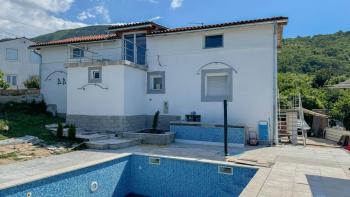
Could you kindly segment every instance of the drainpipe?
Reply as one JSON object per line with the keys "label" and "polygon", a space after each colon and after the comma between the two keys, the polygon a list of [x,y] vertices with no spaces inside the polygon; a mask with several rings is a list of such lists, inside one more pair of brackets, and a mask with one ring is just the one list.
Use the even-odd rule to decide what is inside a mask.
{"label": "drainpipe", "polygon": [[41,80],[42,66],[42,55],[35,50],[32,50],[34,53],[40,57],[39,66],[39,77],[40,87],[39,87],[41,91],[41,87],[42,83]]}
{"label": "drainpipe", "polygon": [[277,76],[278,72],[277,63],[277,31],[278,25],[276,21],[275,21],[273,25],[273,119],[272,123],[273,129],[273,134],[271,144],[274,142],[277,146],[278,142],[278,136],[277,117],[277,87]]}

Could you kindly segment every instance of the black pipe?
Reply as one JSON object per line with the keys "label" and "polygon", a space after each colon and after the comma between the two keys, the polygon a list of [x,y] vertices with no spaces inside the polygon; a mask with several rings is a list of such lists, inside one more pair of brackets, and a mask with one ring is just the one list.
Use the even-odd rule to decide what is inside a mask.
{"label": "black pipe", "polygon": [[228,156],[227,139],[228,130],[227,119],[227,100],[224,100],[224,150],[225,156]]}

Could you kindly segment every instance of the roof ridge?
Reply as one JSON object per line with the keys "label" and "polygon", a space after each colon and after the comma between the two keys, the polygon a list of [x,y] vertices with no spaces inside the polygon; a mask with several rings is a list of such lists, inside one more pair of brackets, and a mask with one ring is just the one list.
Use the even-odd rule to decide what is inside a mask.
{"label": "roof ridge", "polygon": [[164,30],[155,31],[150,33],[151,34],[155,34],[166,33],[182,31],[195,30],[219,27],[229,26],[236,25],[240,25],[252,23],[265,22],[273,21],[278,20],[288,20],[288,17],[280,16],[276,17],[273,17],[256,19],[246,20],[237,21],[221,23],[212,24],[204,25],[192,26],[180,27],[172,28]]}

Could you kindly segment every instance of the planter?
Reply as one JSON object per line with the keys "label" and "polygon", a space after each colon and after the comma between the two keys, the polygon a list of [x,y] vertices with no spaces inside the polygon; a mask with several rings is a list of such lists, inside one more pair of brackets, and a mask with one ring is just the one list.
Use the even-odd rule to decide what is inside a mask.
{"label": "planter", "polygon": [[128,138],[138,138],[142,139],[142,143],[144,144],[161,145],[167,145],[173,143],[175,140],[175,133],[173,132],[165,132],[160,134],[141,132],[123,132],[122,136]]}

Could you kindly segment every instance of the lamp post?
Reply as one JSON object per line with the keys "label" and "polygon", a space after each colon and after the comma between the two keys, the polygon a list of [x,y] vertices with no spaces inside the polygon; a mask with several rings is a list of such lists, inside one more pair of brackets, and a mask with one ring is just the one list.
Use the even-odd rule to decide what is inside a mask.
{"label": "lamp post", "polygon": [[225,156],[228,156],[228,152],[227,148],[228,150],[227,143],[228,127],[227,122],[227,100],[224,100],[224,152]]}

